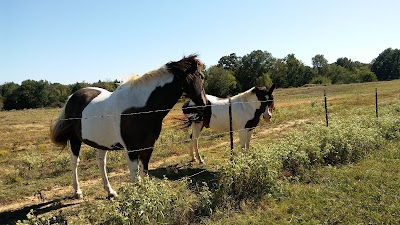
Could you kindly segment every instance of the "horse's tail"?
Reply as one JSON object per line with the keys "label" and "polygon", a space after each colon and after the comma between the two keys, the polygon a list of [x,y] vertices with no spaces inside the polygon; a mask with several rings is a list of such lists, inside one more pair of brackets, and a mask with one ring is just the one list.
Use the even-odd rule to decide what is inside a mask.
{"label": "horse's tail", "polygon": [[70,136],[70,133],[73,131],[72,120],[67,120],[65,114],[65,105],[56,121],[50,125],[50,138],[53,143],[57,146],[64,148],[66,147]]}

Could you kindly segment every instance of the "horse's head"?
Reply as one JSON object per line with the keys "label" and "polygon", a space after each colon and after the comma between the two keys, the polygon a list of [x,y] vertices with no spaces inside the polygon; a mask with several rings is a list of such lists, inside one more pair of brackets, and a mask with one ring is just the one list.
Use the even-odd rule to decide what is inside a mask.
{"label": "horse's head", "polygon": [[275,84],[274,84],[269,88],[262,86],[256,86],[254,89],[255,92],[259,101],[261,101],[261,105],[263,114],[263,117],[266,122],[269,122],[272,117],[272,113],[274,108],[274,99],[272,93],[275,88]]}
{"label": "horse's head", "polygon": [[[197,59],[197,55],[191,55],[184,58],[179,61],[175,62],[171,62],[167,64],[167,68],[172,72],[179,81],[182,86],[182,89],[191,100],[198,106],[205,106],[207,101],[203,85],[205,76],[202,72],[203,66],[200,60]],[[200,107],[198,111],[203,111],[204,107]]]}

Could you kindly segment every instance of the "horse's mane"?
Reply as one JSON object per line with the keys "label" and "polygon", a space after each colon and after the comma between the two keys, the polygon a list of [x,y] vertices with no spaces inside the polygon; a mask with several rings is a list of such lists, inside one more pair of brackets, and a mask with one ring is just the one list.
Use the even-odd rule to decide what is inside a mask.
{"label": "horse's mane", "polygon": [[122,82],[120,86],[128,85],[132,86],[140,84],[145,85],[150,81],[159,78],[161,78],[169,74],[172,74],[176,76],[179,76],[183,74],[187,74],[190,70],[195,69],[202,70],[203,65],[197,58],[198,55],[194,54],[186,57],[178,61],[174,62],[170,62],[159,68],[148,72],[141,76],[135,75],[130,76],[128,79]]}
{"label": "horse's mane", "polygon": [[121,87],[123,85],[128,85],[132,86],[140,84],[145,84],[152,80],[153,80],[156,78],[160,78],[170,73],[167,68],[166,66],[163,66],[158,69],[153,70],[148,72],[141,76],[135,75],[131,75],[128,79],[121,83]]}
{"label": "horse's mane", "polygon": [[249,97],[255,94],[255,92],[253,92],[253,89],[256,87],[253,87],[249,89],[236,95],[231,97],[231,99],[242,99],[243,101],[247,101],[247,99],[251,98]]}

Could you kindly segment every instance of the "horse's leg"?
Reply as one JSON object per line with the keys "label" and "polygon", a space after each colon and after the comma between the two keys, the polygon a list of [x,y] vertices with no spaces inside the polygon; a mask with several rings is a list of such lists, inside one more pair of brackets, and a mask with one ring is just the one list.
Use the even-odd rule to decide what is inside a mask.
{"label": "horse's leg", "polygon": [[138,162],[139,156],[138,152],[129,152],[128,150],[126,151],[127,161],[128,167],[130,171],[130,175],[131,181],[135,181],[136,179],[136,174],[138,171]]}
{"label": "horse's leg", "polygon": [[153,149],[148,149],[150,150],[143,151],[139,156],[139,161],[140,175],[143,179],[144,177],[144,176],[148,174],[148,169],[149,163]]}
{"label": "horse's leg", "polygon": [[[192,149],[194,149],[196,159],[201,163],[204,163],[204,161],[199,154],[198,141],[198,139],[200,135],[201,129],[203,125],[202,123],[193,123],[192,128],[192,140],[191,145],[192,143]],[[193,161],[193,158],[192,159]]]}
{"label": "horse's leg", "polygon": [[106,170],[106,163],[107,151],[105,150],[101,150],[99,149],[97,154],[98,164],[102,178],[103,184],[103,186],[107,192],[109,198],[116,197],[118,197],[117,193],[112,188],[109,182]]}
{"label": "horse's leg", "polygon": [[250,146],[250,142],[252,135],[254,131],[254,129],[250,130],[249,130],[247,134],[246,144],[246,148],[249,148]]}
{"label": "horse's leg", "polygon": [[192,128],[192,132],[190,136],[190,140],[191,138],[190,142],[189,153],[191,160],[190,162],[195,162],[194,151],[195,139],[194,141],[193,134],[193,129],[195,128]]}
{"label": "horse's leg", "polygon": [[77,137],[73,137],[70,139],[71,151],[70,155],[71,159],[71,167],[73,175],[73,183],[74,193],[73,198],[78,199],[82,198],[83,197],[82,192],[79,186],[79,183],[77,169],[80,161],[79,156],[80,149],[81,145],[81,141]]}
{"label": "horse's leg", "polygon": [[241,129],[239,132],[240,145],[242,149],[245,149],[246,148],[247,138],[248,130],[246,129]]}

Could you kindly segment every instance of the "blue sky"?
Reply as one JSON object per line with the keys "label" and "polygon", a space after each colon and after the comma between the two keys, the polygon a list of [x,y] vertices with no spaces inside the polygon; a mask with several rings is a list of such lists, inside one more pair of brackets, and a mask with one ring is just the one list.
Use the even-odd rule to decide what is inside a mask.
{"label": "blue sky", "polygon": [[347,57],[353,60],[368,63],[387,48],[400,48],[400,12],[400,1],[396,0],[367,1],[355,0],[342,0],[320,1],[314,0],[290,1],[248,0],[244,1],[220,0],[186,1],[181,0],[171,1],[158,0],[140,1],[96,1],[92,0],[76,1],[67,1],[37,0],[33,1],[11,0],[0,0],[0,84],[7,82],[21,83],[25,79],[44,80],[54,83],[70,84],[75,82],[122,79],[132,74],[142,74],[150,70],[155,69],[170,61],[179,60],[182,56],[197,53],[207,66],[215,65],[221,57],[233,53],[242,56],[258,49],[268,51],[275,57],[282,58],[292,53],[305,64],[311,65],[311,58],[317,54],[323,54],[330,64],[340,57]]}

